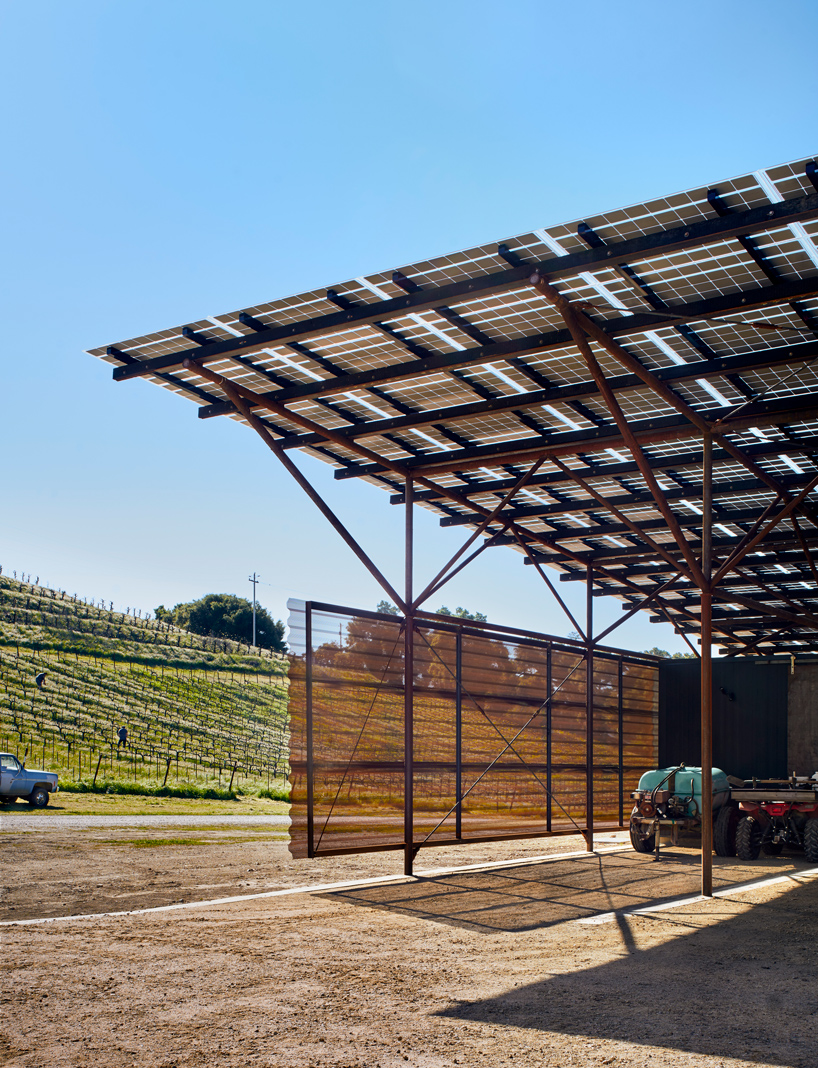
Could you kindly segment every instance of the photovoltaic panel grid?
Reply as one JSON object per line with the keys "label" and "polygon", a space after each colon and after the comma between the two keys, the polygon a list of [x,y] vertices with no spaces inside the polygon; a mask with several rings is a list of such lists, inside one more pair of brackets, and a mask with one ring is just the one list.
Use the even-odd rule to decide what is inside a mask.
{"label": "photovoltaic panel grid", "polygon": [[[816,568],[818,384],[818,176],[814,159],[803,159],[670,196],[484,245],[90,350],[113,365],[115,380],[145,377],[197,403],[201,419],[223,416],[262,426],[280,452],[304,451],[332,465],[338,479],[359,478],[388,491],[393,504],[402,504],[406,475],[415,479],[417,502],[438,514],[442,524],[478,528],[535,462],[539,467],[483,534],[492,547],[504,545],[560,572],[563,581],[584,581],[591,564],[597,589],[620,597],[626,610],[654,594],[648,610],[694,641],[699,629],[698,590],[677,568],[680,531],[696,556],[702,555],[702,425],[713,428],[713,551],[716,570],[750,541],[752,548],[714,590],[713,639],[729,653],[811,653],[818,643],[818,572]],[[555,300],[566,300],[582,321],[587,347],[667,502],[663,511],[628,438]]]}

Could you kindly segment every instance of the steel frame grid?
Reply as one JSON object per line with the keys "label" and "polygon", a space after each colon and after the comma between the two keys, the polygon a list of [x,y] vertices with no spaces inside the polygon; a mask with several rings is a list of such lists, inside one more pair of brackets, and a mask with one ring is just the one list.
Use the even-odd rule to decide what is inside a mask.
{"label": "steel frame grid", "polygon": [[[252,425],[376,576],[378,571],[284,452],[299,448],[336,466],[336,476],[365,478],[407,505],[407,547],[414,501],[475,528],[485,546],[512,545],[557,593],[540,565],[559,569],[562,580],[591,580],[587,604],[595,593],[621,596],[628,612],[649,604],[683,636],[701,633],[704,738],[711,640],[751,652],[816,649],[814,527],[818,408],[814,373],[818,299],[818,180],[814,161],[804,160],[706,188],[529,235],[349,283],[91,352],[115,364],[115,380],[142,376],[206,402],[200,416],[227,415]],[[533,462],[549,478],[557,470],[600,507],[549,486],[541,511],[512,518],[479,494],[506,475],[514,486]],[[607,477],[634,499],[624,512],[594,487]],[[586,520],[564,511],[570,526],[547,510],[567,500]],[[380,579],[410,620],[416,607]],[[782,467],[806,479],[804,489],[782,482]],[[762,545],[746,560],[742,554],[764,524]],[[699,604],[683,588],[670,588],[676,579],[693,584]],[[710,893],[709,861],[703,855],[703,893]],[[712,612],[714,596],[738,613]],[[738,471],[743,482],[740,499],[731,489]]]}
{"label": "steel frame grid", "polygon": [[[413,729],[414,699],[426,692],[404,680],[412,672],[412,658],[403,661],[402,683],[392,671],[364,686],[359,679],[353,688],[360,690],[363,685],[371,712],[381,692],[406,700],[409,717],[404,726],[404,841],[377,841],[339,846],[323,843],[341,789],[352,785],[359,765],[371,775],[378,763],[369,756],[355,760],[367,721],[362,727],[348,760],[334,754],[329,758],[336,774],[343,769],[335,800],[321,820],[316,814],[315,776],[326,769],[327,752],[315,754],[315,685],[327,690],[348,689],[351,685],[348,665],[337,678],[323,665],[323,676],[316,682],[315,647],[330,633],[335,634],[335,620],[366,620],[391,626],[405,635],[410,634],[405,618],[320,601],[290,602],[291,619],[304,617],[293,633],[304,635],[296,640],[294,663],[301,664],[298,677],[303,682],[295,707],[302,710],[291,717],[291,780],[296,808],[293,839],[295,854],[311,857],[403,850],[408,874],[419,848],[583,833],[590,846],[594,831],[594,776],[615,776],[617,821],[605,820],[605,827],[621,826],[625,809],[625,772],[635,773],[642,764],[625,764],[625,717],[649,720],[646,745],[655,745],[657,657],[590,642],[592,661],[587,660],[589,643],[508,627],[418,612],[415,617],[416,636],[421,628],[429,633],[448,634],[454,641],[455,665],[446,665],[452,680],[427,692],[427,698],[455,702],[455,751],[448,762],[439,757],[430,764],[414,756],[418,732]],[[532,774],[543,791],[542,827],[504,833],[463,833],[462,807],[474,787],[509,751],[520,762],[511,766],[502,765],[501,773]],[[462,654],[463,639],[487,639],[546,654],[546,672],[542,680],[547,696],[516,696],[477,693],[463,684]],[[484,766],[473,754],[468,767],[476,781],[464,792],[461,783],[464,769],[462,742],[462,702],[466,699],[488,722],[492,719],[483,706],[486,702],[521,701],[535,710],[527,724],[509,742],[495,724],[500,739],[508,743]],[[416,823],[415,775],[429,774],[429,767],[454,773],[454,803],[434,828],[424,835]],[[593,751],[594,716],[587,713],[597,684],[597,672],[600,660],[607,665],[606,676],[617,680],[614,704],[608,710],[609,718],[616,718],[616,762],[595,760]],[[580,763],[553,760],[554,736],[551,721],[555,702],[563,721],[573,707],[574,727],[584,737],[585,757]],[[575,822],[554,792],[553,776],[561,771],[585,774],[585,824]],[[514,744],[537,716],[545,721],[544,760],[531,765]],[[654,671],[649,711],[634,705],[645,701],[625,680],[626,665]],[[551,664],[555,653],[577,659],[555,688]],[[561,686],[574,675],[582,690],[580,706],[568,693],[560,695]],[[574,827],[552,827],[554,802],[574,824]],[[315,617],[333,618],[333,630],[316,630]],[[453,816],[455,837],[436,834]],[[345,842],[362,830],[338,832]],[[389,664],[402,642],[396,640],[389,656]],[[336,695],[332,700],[333,709],[343,699]],[[345,648],[339,631],[339,652]],[[411,644],[414,650],[422,649],[416,640]],[[631,733],[629,747],[638,741]],[[586,679],[593,678],[590,693]]]}

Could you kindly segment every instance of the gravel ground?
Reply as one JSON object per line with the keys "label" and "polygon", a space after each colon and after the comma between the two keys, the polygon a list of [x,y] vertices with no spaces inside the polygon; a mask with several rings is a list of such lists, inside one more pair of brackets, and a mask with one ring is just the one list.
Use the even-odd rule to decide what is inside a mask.
{"label": "gravel ground", "polygon": [[290,819],[285,815],[105,815],[96,816],[54,814],[41,810],[32,812],[21,810],[0,812],[0,830],[6,834],[35,831],[49,833],[56,831],[74,831],[92,828],[119,828],[136,827],[153,828],[176,827],[258,826],[289,827]]}
{"label": "gravel ground", "polygon": [[[707,901],[697,900],[698,858],[690,848],[668,851],[658,863],[627,850],[564,859],[559,854],[582,846],[573,838],[429,851],[419,869],[528,857],[526,864],[398,881],[401,858],[392,853],[294,862],[282,840],[261,839],[256,828],[199,829],[188,844],[163,844],[144,828],[61,832],[4,835],[15,881],[7,896],[6,916],[54,915],[55,893],[62,894],[62,912],[95,912],[104,900],[119,904],[152,895],[157,900],[212,897],[391,874],[396,882],[124,917],[102,917],[4,929],[2,1064],[11,1066],[189,1068],[255,1066],[263,1068],[448,1068],[451,1064],[543,1068],[608,1065],[673,1068],[814,1068],[818,1060],[818,997],[814,973],[818,940],[818,880],[799,875],[810,868],[802,858],[784,855],[749,865],[716,859],[716,886],[776,875],[785,882]],[[665,911],[636,914],[633,908],[687,894],[687,904]],[[558,859],[536,864],[531,859],[546,852]]]}

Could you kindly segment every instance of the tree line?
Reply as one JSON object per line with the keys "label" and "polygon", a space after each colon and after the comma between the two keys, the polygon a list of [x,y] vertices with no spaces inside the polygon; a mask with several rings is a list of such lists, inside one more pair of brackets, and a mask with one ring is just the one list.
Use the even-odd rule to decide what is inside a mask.
{"label": "tree line", "polygon": [[[250,644],[253,638],[253,605],[251,601],[229,594],[208,594],[195,601],[176,604],[171,610],[160,604],[155,610],[156,618],[202,636],[225,638]],[[267,611],[256,602],[256,645],[280,653],[285,653],[287,648],[284,638],[285,627],[282,621],[275,621]]]}

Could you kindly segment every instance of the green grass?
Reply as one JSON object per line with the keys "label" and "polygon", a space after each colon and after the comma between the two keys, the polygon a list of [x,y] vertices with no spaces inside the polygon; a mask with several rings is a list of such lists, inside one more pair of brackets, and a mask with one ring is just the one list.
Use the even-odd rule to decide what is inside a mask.
{"label": "green grass", "polygon": [[[107,782],[103,780],[96,783],[82,781],[76,782],[68,781],[60,782],[60,792],[71,793],[89,793],[126,795],[152,797],[166,797],[191,799],[228,800],[236,800],[238,795],[235,791],[189,785],[180,787],[174,786],[151,786],[144,783],[132,783],[117,781]],[[269,798],[280,801],[286,798]],[[271,790],[263,795],[270,796]]]}
{"label": "green grass", "polygon": [[[57,771],[65,791],[117,792],[170,797],[228,799],[265,789],[270,799],[286,798],[288,660],[284,657],[255,651],[226,640],[199,637],[155,621],[115,612],[108,606],[92,605],[46,588],[24,584],[3,574],[0,578],[0,748],[26,760],[29,767]],[[124,723],[129,729],[129,747],[119,750],[115,731]],[[44,688],[36,687],[34,677],[46,671]]]}
{"label": "green grass", "polygon": [[258,791],[258,797],[276,801],[289,802],[290,798],[290,792],[286,789],[271,789],[263,788]]}
{"label": "green grass", "polygon": [[[190,838],[178,837],[176,838],[163,838],[134,840],[126,844],[135,848],[153,848],[171,846],[201,845],[205,840],[201,838]],[[115,840],[115,844],[123,844],[119,841]]]}

